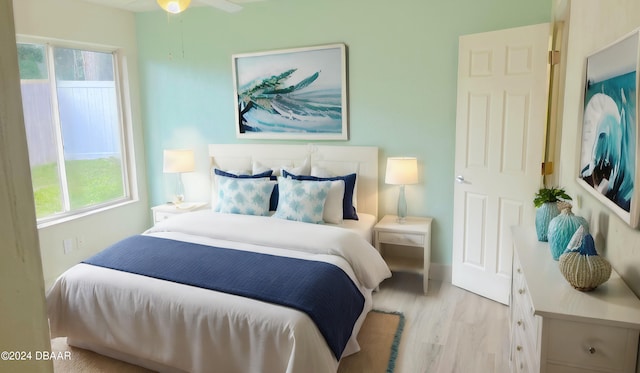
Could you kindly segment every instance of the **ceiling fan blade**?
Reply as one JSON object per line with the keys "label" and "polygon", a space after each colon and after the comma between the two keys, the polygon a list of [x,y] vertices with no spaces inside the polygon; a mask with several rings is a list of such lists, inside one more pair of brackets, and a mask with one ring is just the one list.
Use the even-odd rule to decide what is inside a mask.
{"label": "ceiling fan blade", "polygon": [[225,11],[231,13],[237,12],[241,10],[242,8],[241,6],[227,0],[198,0],[199,3],[211,6]]}

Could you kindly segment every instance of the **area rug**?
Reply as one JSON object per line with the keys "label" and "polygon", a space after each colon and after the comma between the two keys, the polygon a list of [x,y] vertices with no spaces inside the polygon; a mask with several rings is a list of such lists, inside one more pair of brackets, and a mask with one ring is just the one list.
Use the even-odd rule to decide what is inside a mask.
{"label": "area rug", "polygon": [[405,320],[403,314],[398,312],[389,312],[377,310],[373,310],[368,314],[358,335],[358,341],[361,347],[361,351],[357,353],[342,359],[338,369],[338,373],[393,373],[397,356]]}
{"label": "area rug", "polygon": [[[362,351],[343,359],[340,363],[338,373],[393,373],[401,336],[404,325],[404,316],[400,313],[375,310],[369,313],[360,331],[358,338]],[[90,373],[107,372],[130,373],[151,373],[151,371],[141,367],[106,357],[90,351],[67,345],[66,338],[56,338],[51,340],[52,350],[56,354],[70,351],[70,359],[54,360],[54,371],[62,373]]]}

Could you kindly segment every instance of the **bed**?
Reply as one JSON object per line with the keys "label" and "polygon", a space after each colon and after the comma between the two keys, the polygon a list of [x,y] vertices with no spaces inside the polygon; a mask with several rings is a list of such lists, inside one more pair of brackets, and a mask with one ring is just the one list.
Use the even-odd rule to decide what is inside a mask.
{"label": "bed", "polygon": [[[209,145],[212,168],[212,209],[182,214],[158,224],[145,232],[117,243],[63,273],[46,294],[52,337],[66,336],[69,344],[162,372],[336,372],[340,358],[358,352],[357,334],[372,304],[372,290],[390,275],[389,269],[370,243],[377,213],[377,148],[304,145],[266,145],[262,144],[220,145]],[[256,213],[255,207],[237,212],[238,206],[228,206],[231,198],[239,198],[229,185],[252,189],[272,184],[278,185],[281,209]],[[326,194],[325,205],[332,199],[333,207],[319,211],[298,205],[315,199]],[[350,199],[355,217],[348,218],[346,198],[349,181],[344,176],[357,174]],[[336,192],[342,191],[342,219],[337,218]],[[289,201],[299,190],[305,190],[304,201]],[[254,197],[249,199],[264,207],[264,198]],[[272,171],[268,177],[258,177],[265,169]],[[321,225],[316,221],[318,213],[322,214]],[[188,269],[177,272],[174,267]]]}

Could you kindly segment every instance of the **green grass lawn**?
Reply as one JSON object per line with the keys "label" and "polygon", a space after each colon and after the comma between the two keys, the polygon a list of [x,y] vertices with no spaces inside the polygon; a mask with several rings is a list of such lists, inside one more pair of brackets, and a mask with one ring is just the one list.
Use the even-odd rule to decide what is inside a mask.
{"label": "green grass lawn", "polygon": [[[124,193],[121,164],[119,159],[111,158],[65,161],[66,168],[71,210],[105,202],[122,197]],[[63,205],[61,195],[57,164],[52,163],[43,165],[32,167],[32,180],[37,217],[40,218],[63,211]]]}

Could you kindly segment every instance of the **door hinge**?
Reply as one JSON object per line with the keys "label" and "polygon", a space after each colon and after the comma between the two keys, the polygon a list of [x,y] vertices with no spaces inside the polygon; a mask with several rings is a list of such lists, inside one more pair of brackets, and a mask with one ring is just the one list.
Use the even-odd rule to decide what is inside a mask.
{"label": "door hinge", "polygon": [[549,175],[553,173],[553,162],[545,162],[541,163],[541,175]]}
{"label": "door hinge", "polygon": [[549,51],[549,64],[552,65],[556,65],[560,63],[560,51],[556,50],[551,50],[553,51]]}

